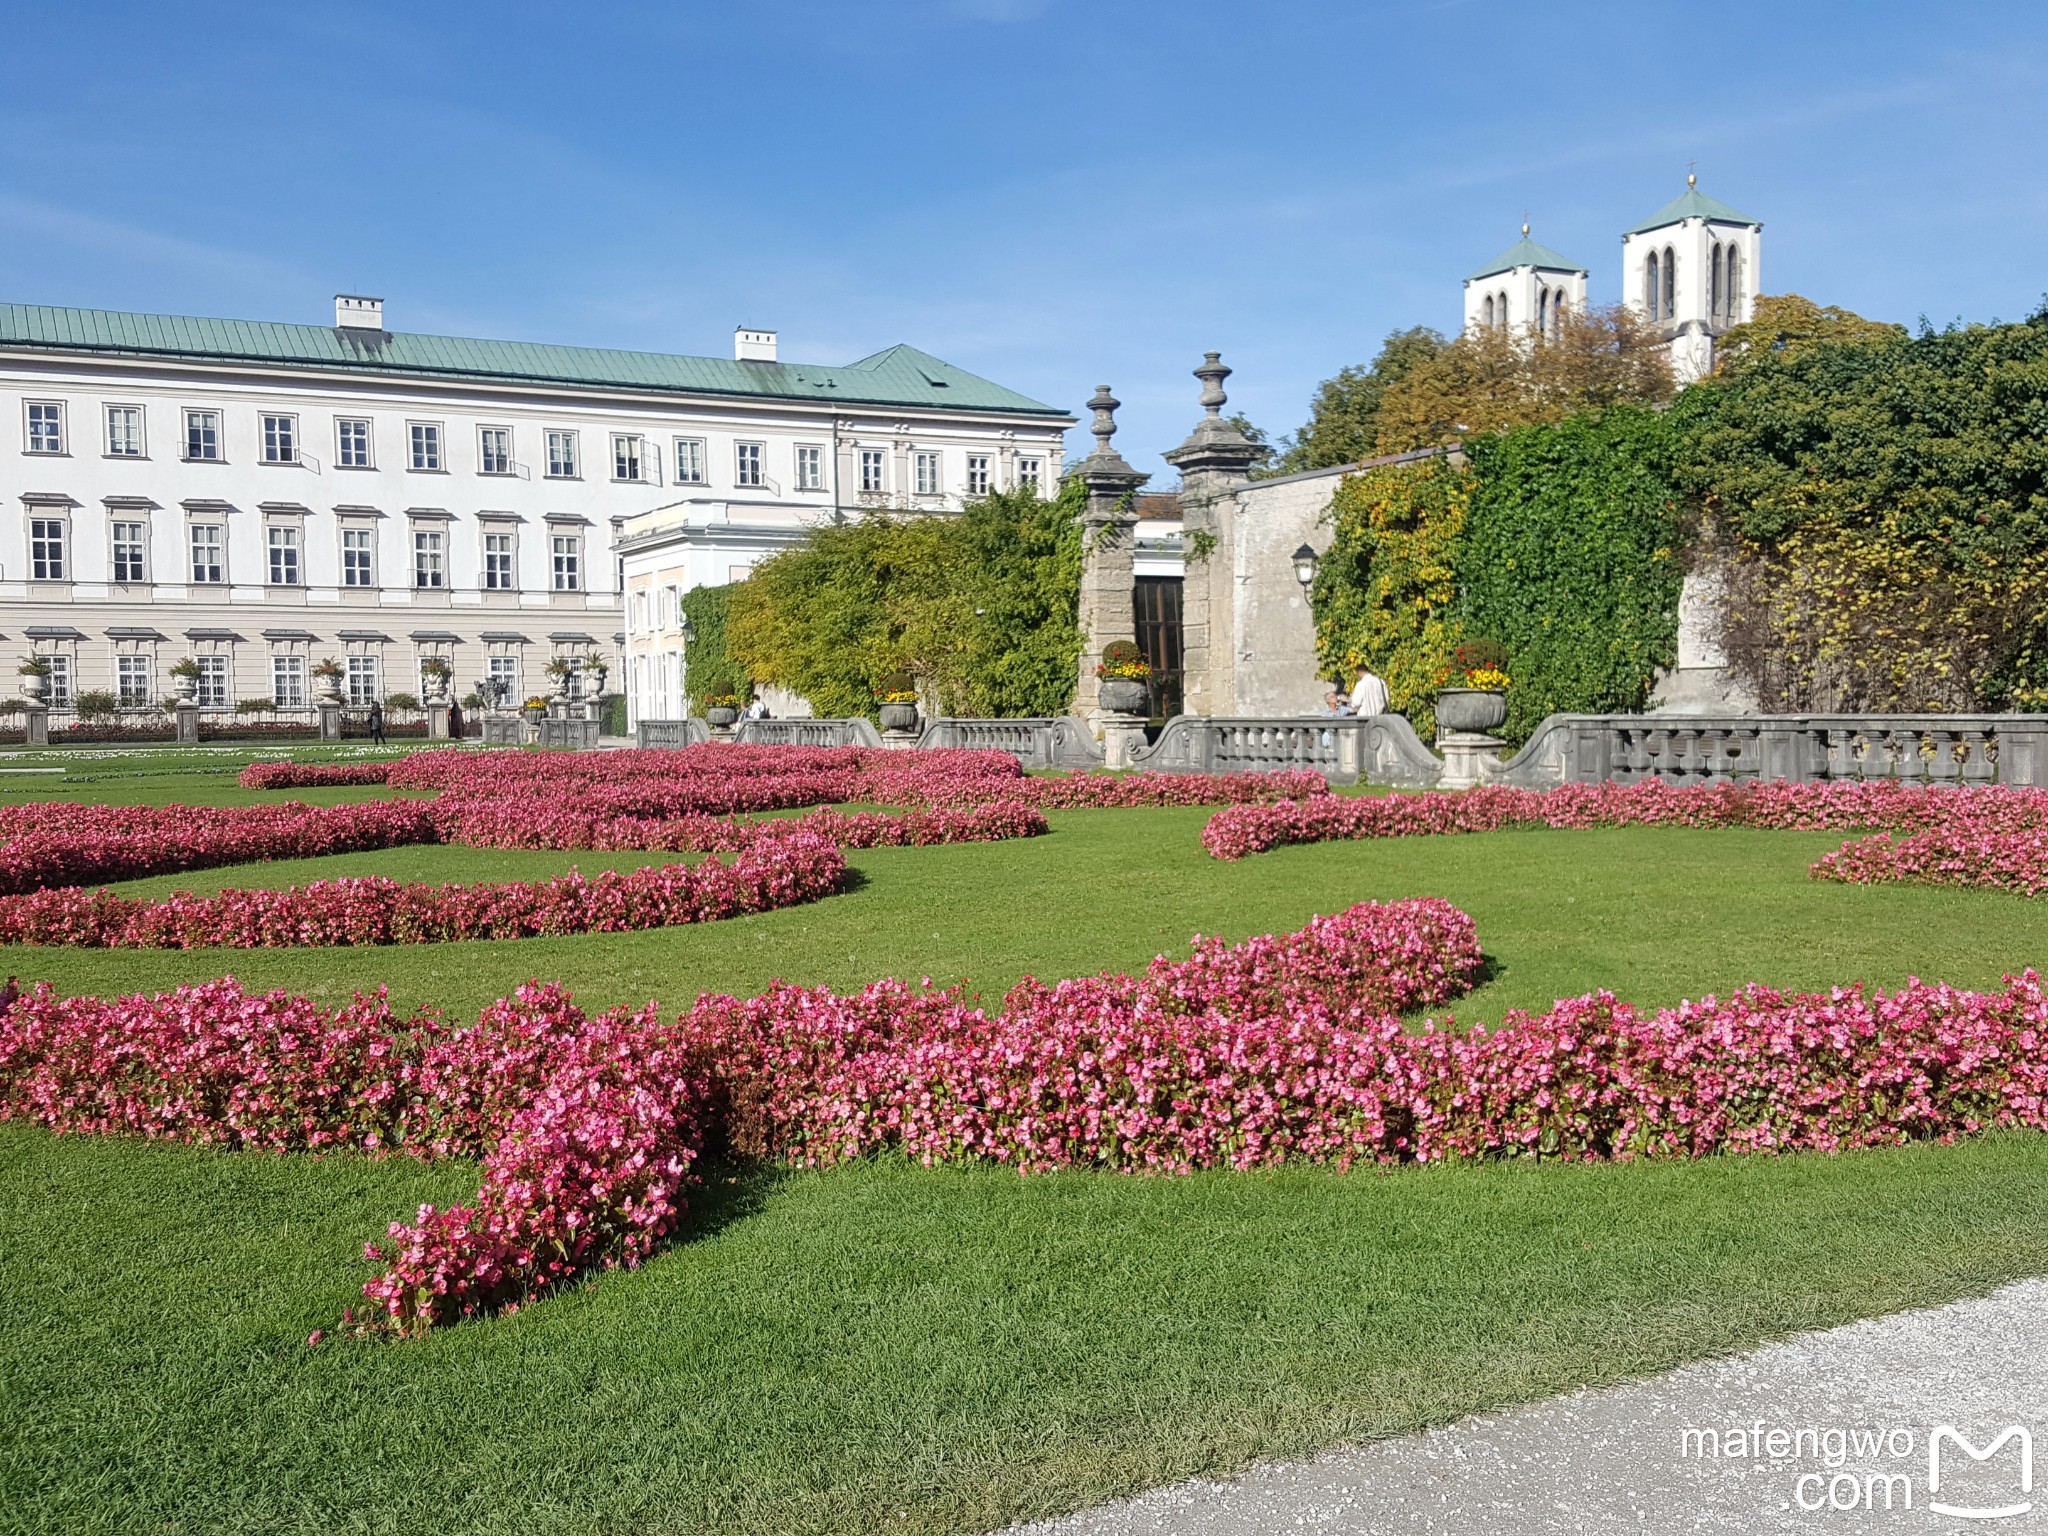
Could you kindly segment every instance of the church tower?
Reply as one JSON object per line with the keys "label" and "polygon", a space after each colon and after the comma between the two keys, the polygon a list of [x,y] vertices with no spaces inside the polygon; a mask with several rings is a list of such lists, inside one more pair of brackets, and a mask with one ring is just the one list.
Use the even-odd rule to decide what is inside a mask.
{"label": "church tower", "polygon": [[1696,175],[1688,174],[1686,193],[1623,234],[1624,293],[1627,301],[1664,335],[1675,379],[1682,387],[1712,371],[1716,339],[1725,331],[1752,318],[1761,275],[1761,223],[1698,191]]}
{"label": "church tower", "polygon": [[1554,335],[1567,309],[1583,312],[1587,301],[1587,270],[1530,238],[1530,225],[1522,224],[1520,241],[1464,280],[1464,323],[1466,329],[1534,330]]}

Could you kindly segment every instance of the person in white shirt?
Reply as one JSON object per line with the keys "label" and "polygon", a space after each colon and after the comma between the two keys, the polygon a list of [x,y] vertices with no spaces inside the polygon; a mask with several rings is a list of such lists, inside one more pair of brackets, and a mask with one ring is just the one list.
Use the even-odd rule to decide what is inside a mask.
{"label": "person in white shirt", "polygon": [[1380,715],[1388,712],[1390,697],[1386,683],[1362,665],[1349,696],[1353,714],[1362,717]]}

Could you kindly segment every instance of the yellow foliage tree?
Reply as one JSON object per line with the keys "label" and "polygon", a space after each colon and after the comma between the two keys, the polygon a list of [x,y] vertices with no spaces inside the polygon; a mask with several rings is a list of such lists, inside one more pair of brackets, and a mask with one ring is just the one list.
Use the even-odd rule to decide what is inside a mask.
{"label": "yellow foliage tree", "polygon": [[1555,334],[1539,335],[1532,329],[1472,328],[1433,356],[1421,359],[1384,389],[1376,419],[1378,452],[1389,454],[1519,427],[1554,423],[1574,414],[1618,404],[1658,404],[1671,398],[1675,386],[1658,331],[1625,305],[1566,313]]}

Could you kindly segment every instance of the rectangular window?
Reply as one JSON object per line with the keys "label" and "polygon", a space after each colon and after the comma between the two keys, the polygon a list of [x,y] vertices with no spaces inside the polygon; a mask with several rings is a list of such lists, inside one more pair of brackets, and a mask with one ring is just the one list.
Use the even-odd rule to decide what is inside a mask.
{"label": "rectangular window", "polygon": [[145,581],[146,525],[140,522],[118,521],[111,524],[111,540],[113,580],[122,583],[139,583]]}
{"label": "rectangular window", "polygon": [[372,529],[344,527],[341,531],[341,549],[343,585],[347,587],[366,588],[376,585],[374,570],[374,534]]}
{"label": "rectangular window", "polygon": [[421,589],[438,589],[445,586],[445,533],[434,529],[415,529],[413,533],[414,557],[414,586]]}
{"label": "rectangular window", "polygon": [[762,484],[763,446],[758,443],[742,442],[735,445],[735,485],[743,487],[756,487]]}
{"label": "rectangular window", "polygon": [[553,590],[567,592],[581,591],[580,563],[581,537],[573,535],[556,535],[551,538],[552,577]]}
{"label": "rectangular window", "polygon": [[861,449],[859,456],[860,489],[862,493],[879,493],[886,491],[885,470],[885,457],[883,451],[872,449]]}
{"label": "rectangular window", "polygon": [[486,590],[508,591],[516,588],[514,535],[510,533],[487,533],[483,536],[483,584]]}
{"label": "rectangular window", "polygon": [[264,413],[260,418],[262,446],[262,462],[272,464],[295,464],[299,461],[296,416]]}
{"label": "rectangular window", "polygon": [[547,450],[547,475],[552,478],[574,478],[577,474],[577,435],[574,431],[562,430],[551,430],[546,434]]}
{"label": "rectangular window", "polygon": [[109,456],[130,457],[142,457],[144,453],[143,414],[141,407],[125,406],[107,406],[106,411],[107,443],[106,451]]}
{"label": "rectangular window", "polygon": [[122,655],[116,657],[116,685],[118,702],[122,707],[133,708],[147,707],[152,701],[153,686],[151,658],[139,655]]}
{"label": "rectangular window", "polygon": [[351,706],[366,707],[378,698],[378,662],[376,657],[365,655],[350,655],[346,660],[347,701]]}
{"label": "rectangular window", "polygon": [[306,665],[304,657],[296,655],[279,655],[273,657],[273,703],[280,708],[303,707],[306,701]]}
{"label": "rectangular window", "polygon": [[196,523],[190,526],[190,535],[192,582],[197,583],[220,583],[224,581],[224,524]]}
{"label": "rectangular window", "polygon": [[676,470],[676,480],[678,484],[704,484],[706,458],[704,441],[699,439],[680,438],[675,440]]}
{"label": "rectangular window", "polygon": [[916,494],[923,496],[938,495],[941,489],[940,472],[940,455],[935,452],[919,452],[914,457],[915,484]]}
{"label": "rectangular window", "polygon": [[30,523],[30,555],[32,579],[40,581],[61,581],[67,579],[67,541],[68,527],[65,520],[56,518],[31,518]]}
{"label": "rectangular window", "polygon": [[502,685],[502,698],[509,703],[516,704],[522,701],[519,680],[519,662],[516,656],[499,654],[488,656],[486,663],[486,676]]}
{"label": "rectangular window", "polygon": [[68,707],[74,702],[74,687],[73,658],[68,654],[50,654],[46,657],[50,666],[50,673],[46,681],[47,691],[47,702],[54,707]]}
{"label": "rectangular window", "polygon": [[229,701],[229,657],[212,655],[193,658],[199,670],[195,682],[195,702],[204,707],[225,707]]}
{"label": "rectangular window", "polygon": [[479,472],[484,474],[503,475],[512,473],[511,434],[509,427],[487,427],[479,428]]}
{"label": "rectangular window", "polygon": [[819,446],[799,445],[795,451],[795,469],[796,489],[812,491],[823,489],[822,450]]}
{"label": "rectangular window", "polygon": [[636,435],[624,434],[613,434],[612,445],[614,457],[614,478],[623,481],[638,481],[642,480],[642,438]]}
{"label": "rectangular window", "polygon": [[64,438],[64,408],[61,402],[33,402],[27,402],[27,452],[39,454],[61,454],[65,451]]}
{"label": "rectangular window", "polygon": [[990,488],[990,459],[983,455],[968,455],[966,462],[966,493],[970,496],[986,496]]}
{"label": "rectangular window", "polygon": [[415,471],[439,471],[443,468],[441,426],[431,423],[410,423],[409,428],[410,454],[410,468]]}
{"label": "rectangular window", "polygon": [[337,464],[342,467],[359,468],[371,468],[371,423],[366,419],[338,419],[336,424],[337,436]]}
{"label": "rectangular window", "polygon": [[212,410],[186,410],[185,415],[185,442],[184,457],[190,461],[218,461],[221,457],[220,412]]}
{"label": "rectangular window", "polygon": [[266,529],[269,585],[295,586],[300,584],[300,530],[294,527],[273,524]]}
{"label": "rectangular window", "polygon": [[1016,462],[1017,485],[1036,491],[1040,489],[1042,474],[1042,461],[1036,457],[1019,457]]}

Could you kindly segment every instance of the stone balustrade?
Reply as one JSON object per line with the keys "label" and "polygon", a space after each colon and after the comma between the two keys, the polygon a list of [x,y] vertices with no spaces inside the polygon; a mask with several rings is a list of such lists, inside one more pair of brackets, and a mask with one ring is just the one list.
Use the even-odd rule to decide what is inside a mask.
{"label": "stone balustrade", "polygon": [[743,719],[735,725],[732,740],[742,744],[817,747],[882,747],[884,743],[873,722],[864,717],[834,718]]}
{"label": "stone balustrade", "polygon": [[1142,770],[1176,773],[1235,773],[1304,769],[1320,772],[1333,783],[1363,782],[1421,788],[1435,783],[1442,771],[1442,761],[1422,743],[1404,716],[1381,715],[1366,717],[1207,718],[1183,715],[1167,722],[1155,744],[1135,756],[1133,765]]}
{"label": "stone balustrade", "polygon": [[1072,716],[1042,718],[976,719],[950,717],[928,720],[917,744],[921,748],[952,748],[1007,751],[1015,755],[1025,769],[1083,769],[1103,766],[1104,752],[1084,721]]}
{"label": "stone balustrade", "polygon": [[635,727],[635,740],[638,747],[681,748],[711,741],[711,732],[707,722],[700,718],[693,717],[685,720],[640,720]]}
{"label": "stone balustrade", "polygon": [[1883,779],[1910,783],[2048,785],[2048,715],[1569,715],[1546,717],[1521,751],[1501,766],[1493,781],[1538,788],[1571,782],[1637,782],[1650,777],[1681,784],[1755,779],[1796,782]]}

